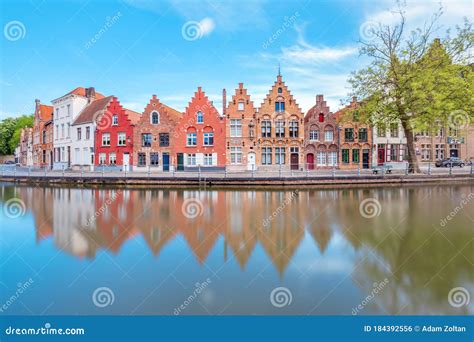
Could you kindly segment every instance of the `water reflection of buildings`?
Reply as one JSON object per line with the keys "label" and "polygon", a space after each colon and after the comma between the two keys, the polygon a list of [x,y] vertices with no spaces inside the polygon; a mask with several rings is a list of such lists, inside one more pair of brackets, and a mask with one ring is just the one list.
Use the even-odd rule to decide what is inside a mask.
{"label": "water reflection of buildings", "polygon": [[[204,263],[222,237],[225,261],[235,260],[243,270],[248,264],[257,245],[261,246],[277,270],[282,273],[287,269],[307,232],[315,242],[315,260],[327,251],[336,234],[353,248],[347,262],[353,265],[352,277],[363,293],[370,292],[374,282],[389,278],[389,284],[377,298],[378,303],[392,314],[426,312],[429,307],[440,313],[450,312],[445,300],[449,289],[465,284],[472,286],[474,279],[472,270],[474,241],[468,213],[472,212],[474,201],[452,220],[456,225],[437,233],[434,226],[453,208],[446,208],[446,197],[453,207],[469,194],[472,188],[438,187],[313,191],[302,192],[290,200],[291,192],[271,191],[264,192],[256,191],[124,190],[119,192],[114,190],[66,189],[31,187],[17,187],[10,196],[19,196],[34,215],[37,243],[51,235],[57,247],[77,257],[95,258],[97,252],[105,249],[117,254],[126,242],[140,234],[154,255],[158,256],[171,241],[181,236],[199,263]],[[370,220],[359,215],[359,205],[364,198],[376,198],[381,204],[380,214]],[[201,205],[195,218],[186,217],[183,207],[192,198],[198,199]]]}

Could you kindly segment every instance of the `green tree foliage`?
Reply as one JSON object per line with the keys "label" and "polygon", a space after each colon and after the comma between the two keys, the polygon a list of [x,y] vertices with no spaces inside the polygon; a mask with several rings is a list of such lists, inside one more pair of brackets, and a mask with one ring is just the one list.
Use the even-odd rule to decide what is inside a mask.
{"label": "green tree foliage", "polygon": [[395,25],[385,25],[380,23],[372,29],[373,40],[361,42],[360,54],[370,57],[370,65],[352,74],[350,81],[353,90],[353,94],[363,99],[360,107],[361,119],[375,126],[386,126],[390,123],[401,122],[407,141],[407,158],[410,172],[419,172],[415,149],[415,133],[424,130],[433,131],[438,128],[447,127],[458,129],[465,128],[474,121],[474,87],[472,59],[469,53],[474,45],[474,35],[471,23],[466,18],[462,26],[456,26],[456,36],[451,37],[449,30],[443,40],[432,38],[436,30],[435,25],[442,13],[441,9],[435,14],[430,22],[424,27],[411,32],[406,32],[404,10],[399,5],[400,22]]}
{"label": "green tree foliage", "polygon": [[32,127],[33,125],[34,115],[23,115],[15,118],[6,118],[0,122],[0,155],[9,155],[13,154],[15,149],[19,145],[21,129],[25,127]]}

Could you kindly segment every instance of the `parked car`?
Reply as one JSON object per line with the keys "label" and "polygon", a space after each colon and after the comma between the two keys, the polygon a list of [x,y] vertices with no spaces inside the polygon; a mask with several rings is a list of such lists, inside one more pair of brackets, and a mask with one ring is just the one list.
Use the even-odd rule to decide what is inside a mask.
{"label": "parked car", "polygon": [[449,158],[437,161],[435,165],[437,166],[435,167],[453,167],[455,166],[464,167],[465,163],[464,161],[459,158],[455,157],[451,157]]}
{"label": "parked car", "polygon": [[15,162],[11,160],[8,160],[3,163],[6,165],[11,165],[15,164]]}

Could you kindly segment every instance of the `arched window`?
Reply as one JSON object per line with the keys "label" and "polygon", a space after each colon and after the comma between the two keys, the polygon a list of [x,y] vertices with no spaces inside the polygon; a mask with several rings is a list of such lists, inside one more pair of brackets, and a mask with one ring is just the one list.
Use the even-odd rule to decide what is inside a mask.
{"label": "arched window", "polygon": [[151,124],[159,124],[160,122],[160,120],[159,113],[155,111],[153,113],[152,111],[151,118]]}
{"label": "arched window", "polygon": [[325,114],[321,113],[319,115],[319,120],[318,121],[322,123],[323,121],[324,123],[324,115]]}
{"label": "arched window", "polygon": [[280,86],[278,89],[278,93],[282,93],[282,89]]}
{"label": "arched window", "polygon": [[203,113],[200,111],[198,111],[196,115],[196,119],[197,123],[203,123]]}

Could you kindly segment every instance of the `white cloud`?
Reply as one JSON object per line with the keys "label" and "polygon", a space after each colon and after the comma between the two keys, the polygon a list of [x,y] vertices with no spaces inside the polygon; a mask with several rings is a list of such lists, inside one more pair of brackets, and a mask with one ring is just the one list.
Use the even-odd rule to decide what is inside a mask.
{"label": "white cloud", "polygon": [[214,20],[208,17],[206,17],[199,22],[200,32],[201,36],[204,36],[209,34],[213,31],[215,27],[215,23]]}

